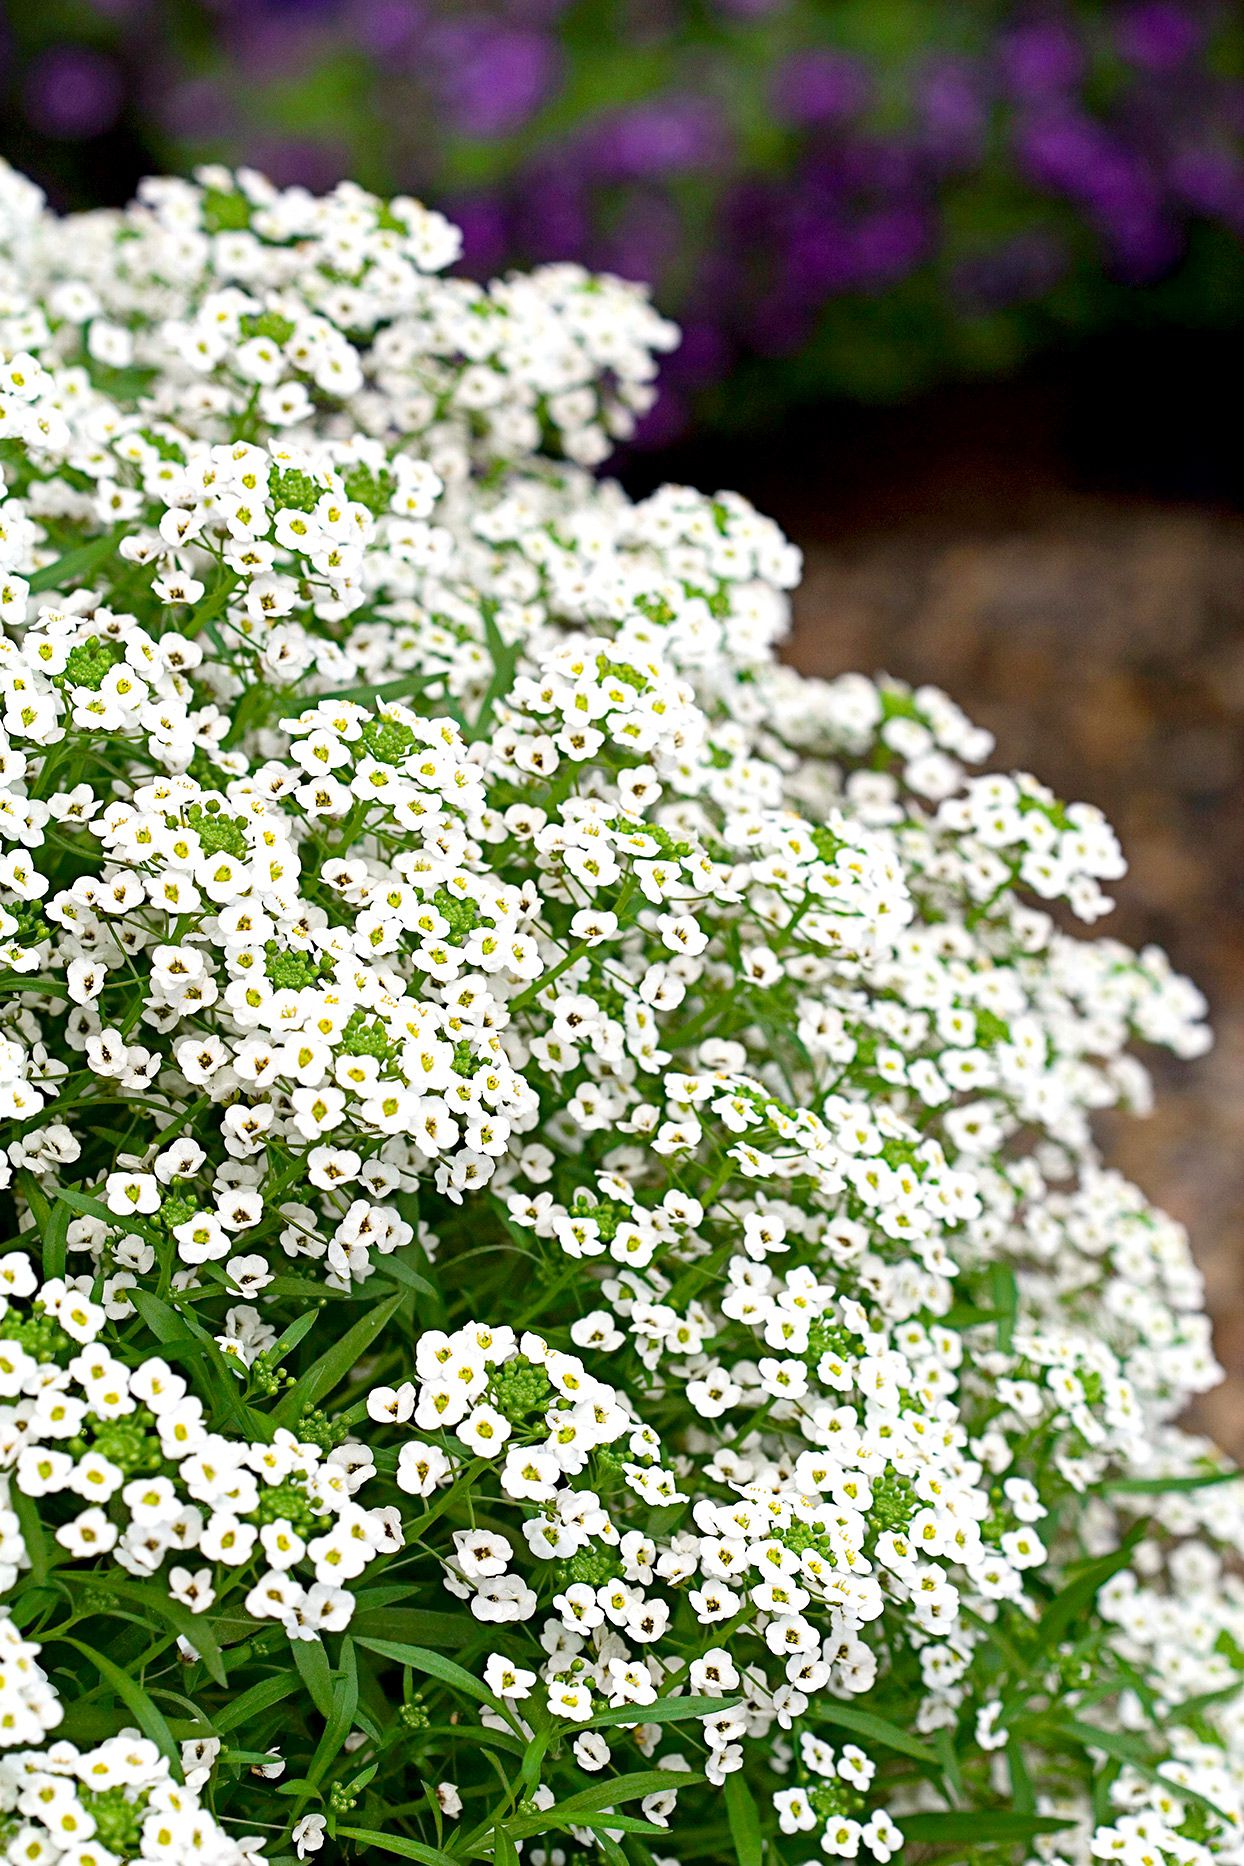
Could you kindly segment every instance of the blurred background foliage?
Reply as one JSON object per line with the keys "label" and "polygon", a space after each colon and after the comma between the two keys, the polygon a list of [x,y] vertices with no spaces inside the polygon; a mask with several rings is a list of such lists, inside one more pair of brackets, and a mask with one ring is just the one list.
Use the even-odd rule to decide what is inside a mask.
{"label": "blurred background foliage", "polygon": [[663,444],[689,427],[733,430],[821,397],[893,401],[941,379],[1007,373],[1032,351],[1104,330],[1237,329],[1244,293],[1244,13],[1226,0],[8,0],[4,37],[5,149],[67,206],[124,198],[139,172],[212,158],[254,162],[281,181],[323,186],[348,173],[377,190],[426,194],[464,224],[467,268],[489,273],[513,262],[569,257],[647,280],[686,332],[645,438]]}

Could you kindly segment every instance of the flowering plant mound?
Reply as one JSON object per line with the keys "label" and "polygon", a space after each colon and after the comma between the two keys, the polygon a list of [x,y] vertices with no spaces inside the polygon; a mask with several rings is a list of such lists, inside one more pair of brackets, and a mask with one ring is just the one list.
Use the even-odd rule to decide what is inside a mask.
{"label": "flowering plant mound", "polygon": [[1093,1112],[1147,1101],[1133,1039],[1197,1054],[1203,1001],[1160,955],[1069,931],[1100,916],[1123,861],[1098,812],[1061,804],[1032,776],[973,775],[991,745],[940,692],[879,680],[804,681],[775,661],[798,555],[743,499],[668,487],[638,504],[588,471],[645,408],[670,331],[636,290],[563,265],[484,288],[441,277],[457,236],[437,214],[344,185],[324,199],[219,170],[146,184],[130,210],[57,221],[16,174],[0,176],[0,1088],[7,1230],[0,1257],[0,1846],[8,1862],[463,1860],[788,1863],[822,1857],[1195,1863],[1244,1857],[1244,1529],[1234,1471],[1173,1421],[1217,1373],[1185,1235],[1099,1158]]}

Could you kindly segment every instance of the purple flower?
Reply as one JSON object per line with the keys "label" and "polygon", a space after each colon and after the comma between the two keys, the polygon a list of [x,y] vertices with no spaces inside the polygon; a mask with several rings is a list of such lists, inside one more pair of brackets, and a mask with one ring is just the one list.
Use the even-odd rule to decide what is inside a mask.
{"label": "purple flower", "polygon": [[877,290],[912,271],[931,252],[934,230],[930,216],[918,204],[894,203],[862,215],[854,231],[854,244],[860,283],[867,289]]}
{"label": "purple flower", "polygon": [[988,119],[988,102],[981,69],[966,59],[946,57],[929,62],[917,75],[915,89],[916,108],[923,130],[922,143],[929,156],[938,166],[963,166],[979,158]]}
{"label": "purple flower", "polygon": [[712,167],[724,160],[728,145],[720,112],[709,99],[688,94],[671,94],[614,112],[589,135],[588,147],[593,165],[603,178],[614,182],[658,179]]}
{"label": "purple flower", "polygon": [[593,252],[593,231],[589,202],[577,177],[548,159],[519,177],[515,193],[517,250],[541,260],[573,258],[585,261]]}
{"label": "purple flower", "polygon": [[495,197],[480,194],[449,201],[446,205],[462,234],[463,244],[462,259],[465,270],[472,275],[488,276],[504,268],[511,251],[510,229],[503,203]]}
{"label": "purple flower", "polygon": [[435,58],[438,66],[437,88],[459,134],[484,140],[500,139],[520,128],[544,103],[554,87],[560,63],[558,44],[543,33],[520,27],[500,26],[483,18],[446,24],[429,38],[427,49]]}
{"label": "purple flower", "polygon": [[334,143],[295,137],[270,137],[252,145],[253,159],[256,165],[281,187],[299,185],[317,192],[327,191],[350,172],[351,162],[348,150]]}
{"label": "purple flower", "polygon": [[816,49],[791,54],[776,70],[772,90],[774,109],[789,123],[804,126],[838,121],[858,114],[869,103],[872,87],[870,75],[860,61],[846,54]]}
{"label": "purple flower", "polygon": [[1194,212],[1210,217],[1222,219],[1244,238],[1244,163],[1225,148],[1204,145],[1183,149],[1174,159],[1170,175],[1173,192]]}
{"label": "purple flower", "polygon": [[1202,24],[1193,13],[1166,0],[1141,0],[1140,4],[1124,8],[1117,29],[1117,42],[1124,57],[1148,71],[1161,74],[1174,70],[1183,64],[1199,49],[1204,37]]}
{"label": "purple flower", "polygon": [[716,7],[725,14],[744,19],[761,18],[782,10],[790,4],[790,0],[713,0]]}
{"label": "purple flower", "polygon": [[125,88],[122,72],[113,58],[83,46],[66,46],[49,50],[36,60],[26,77],[23,99],[26,115],[36,129],[55,139],[76,140],[102,135],[116,123],[124,104]]}
{"label": "purple flower", "polygon": [[361,0],[354,10],[353,29],[362,45],[374,56],[384,59],[412,49],[417,31],[425,22],[425,10],[414,0]]}
{"label": "purple flower", "polygon": [[1082,80],[1085,66],[1084,52],[1078,40],[1068,27],[1051,18],[1019,25],[1003,36],[999,46],[999,62],[1004,83],[1011,94],[1019,99],[1032,100],[1070,90]]}

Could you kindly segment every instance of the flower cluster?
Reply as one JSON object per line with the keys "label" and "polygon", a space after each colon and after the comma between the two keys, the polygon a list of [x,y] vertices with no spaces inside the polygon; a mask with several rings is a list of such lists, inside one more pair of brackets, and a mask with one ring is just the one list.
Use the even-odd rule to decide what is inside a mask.
{"label": "flower cluster", "polygon": [[[0,1834],[7,1844],[7,1857],[40,1862],[40,1866],[109,1866],[118,1861],[166,1862],[170,1860],[202,1861],[204,1866],[253,1866],[262,1861],[262,1835],[232,1838],[201,1806],[193,1788],[178,1782],[156,1743],[132,1730],[121,1732],[86,1750],[61,1739],[45,1750],[10,1750],[0,1760]],[[38,1666],[16,1658],[37,1675]],[[11,1732],[6,1741],[22,1740]]]}
{"label": "flower cluster", "polygon": [[1217,1374],[1188,1240],[1099,1154],[1097,1111],[1148,1106],[1138,1041],[1193,1058],[1206,1044],[1201,996],[1160,955],[1070,931],[1099,921],[1124,864],[1107,824],[1023,774],[981,774],[992,744],[940,691],[861,677],[803,681],[776,660],[798,554],[744,499],[672,486],[635,503],[593,469],[646,405],[668,329],[637,292],[561,268],[485,290],[443,278],[456,238],[435,214],[344,186],[324,199],[214,169],[148,185],[125,212],[57,222],[20,177],[0,175],[0,1173],[10,1226],[0,1264],[0,1670],[10,1757],[0,1772],[0,1838],[12,1859],[135,1860],[555,1858],[563,1837],[610,1860],[894,1858],[911,1846],[1064,1862],[1240,1859],[1244,1794],[1244,1599],[1231,1562],[1244,1530],[1234,1473],[1175,1420]]}
{"label": "flower cluster", "polygon": [[[941,373],[1010,369],[1027,348],[1078,329],[1133,323],[1140,292],[1149,317],[1223,323],[1244,229],[1239,18],[1225,0],[987,0],[869,0],[676,0],[618,12],[601,0],[479,0],[467,9],[453,0],[325,0],[298,8],[238,0],[165,0],[154,46],[141,6],[94,7],[79,44],[59,11],[21,22],[17,95],[29,132],[55,139],[50,172],[80,171],[83,199],[99,198],[91,159],[121,117],[162,159],[255,161],[287,181],[325,187],[346,170],[454,202],[471,271],[568,258],[651,282],[686,321],[688,340],[644,433],[654,443],[682,430],[690,410],[727,423],[815,386],[872,400],[921,387]],[[727,391],[737,370],[749,372],[746,396]]]}

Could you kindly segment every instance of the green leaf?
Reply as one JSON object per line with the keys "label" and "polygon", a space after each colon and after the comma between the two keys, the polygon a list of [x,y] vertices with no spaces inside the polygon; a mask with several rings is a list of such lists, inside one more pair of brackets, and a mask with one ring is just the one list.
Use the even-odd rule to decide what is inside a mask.
{"label": "green leaf", "polygon": [[454,1689],[493,1709],[501,1708],[496,1698],[478,1679],[455,1662],[434,1651],[419,1646],[368,1637],[359,1637],[356,1642],[361,1647],[391,1661],[435,1678]]}
{"label": "green leaf", "polygon": [[726,1778],[724,1798],[727,1817],[738,1866],[761,1866],[764,1850],[764,1844],[756,1802],[741,1772],[735,1771]]}
{"label": "green leaf", "polygon": [[600,1781],[558,1803],[555,1812],[571,1815],[613,1808],[616,1803],[639,1798],[655,1793],[696,1784],[704,1779],[702,1775],[692,1772],[652,1769]]}
{"label": "green leaf", "polygon": [[183,628],[184,634],[193,635],[205,626],[210,626],[224,610],[241,581],[240,573],[230,572],[225,575],[212,591],[207,594],[191,612]]}
{"label": "green leaf", "polygon": [[249,1722],[258,1713],[292,1695],[298,1688],[298,1679],[285,1670],[278,1674],[262,1680],[245,1691],[214,1717],[213,1726],[216,1733],[222,1735]]}
{"label": "green leaf", "polygon": [[644,1705],[627,1704],[609,1707],[596,1714],[581,1726],[586,1729],[623,1725],[662,1724],[717,1714],[735,1708],[742,1700],[708,1696],[669,1696]]}
{"label": "green leaf", "polygon": [[1041,1834],[1054,1833],[1076,1824],[1071,1820],[998,1810],[963,1810],[944,1812],[922,1813],[897,1817],[906,1843],[935,1846],[965,1843],[983,1846],[996,1843],[1025,1842]]}
{"label": "green leaf", "polygon": [[847,1730],[912,1758],[930,1767],[939,1768],[939,1758],[929,1746],[897,1725],[873,1713],[835,1702],[820,1701],[816,1707],[816,1719]]}
{"label": "green leaf", "polygon": [[1244,1472],[1236,1469],[1226,1469],[1192,1475],[1108,1480],[1098,1487],[1105,1494],[1163,1494],[1169,1492],[1191,1491],[1240,1480]]}
{"label": "green leaf", "polygon": [[282,1333],[266,1352],[266,1357],[271,1363],[275,1364],[292,1351],[302,1340],[314,1325],[319,1313],[317,1309],[312,1308],[296,1318]]}
{"label": "green leaf", "polygon": [[14,1484],[9,1493],[9,1499],[19,1522],[23,1542],[30,1561],[32,1576],[40,1584],[46,1579],[53,1557],[52,1547],[35,1501]]}
{"label": "green leaf", "polygon": [[309,1640],[298,1639],[291,1642],[291,1649],[296,1668],[316,1708],[325,1719],[332,1720],[334,1705],[332,1674],[322,1640],[317,1636]]}
{"label": "green leaf", "polygon": [[332,1709],[309,1769],[307,1779],[310,1786],[317,1787],[327,1769],[336,1758],[346,1737],[350,1732],[358,1705],[359,1689],[353,1642],[347,1636],[342,1643],[341,1665],[332,1682]]}
{"label": "green leaf", "polygon": [[[107,1592],[142,1610],[143,1614],[162,1618],[195,1648],[210,1676],[222,1686],[227,1684],[227,1676],[221,1651],[215,1632],[206,1615],[196,1615],[186,1606],[168,1596],[160,1585],[148,1587],[139,1581],[115,1577],[111,1572],[107,1579]],[[98,1586],[98,1576],[90,1571],[67,1570],[61,1578],[71,1587],[81,1590]]]}
{"label": "green leaf", "polygon": [[486,600],[482,605],[482,616],[487,646],[494,670],[476,721],[469,731],[468,737],[472,742],[487,737],[494,707],[498,699],[508,692],[513,682],[520,650],[520,642],[506,644],[501,635],[494,617],[495,604]]}
{"label": "green leaf", "polygon": [[1069,1717],[1042,1721],[1040,1728],[1046,1733],[1055,1732],[1085,1749],[1092,1750],[1131,1767],[1148,1779],[1160,1784],[1181,1800],[1191,1801],[1209,1810],[1229,1825],[1232,1818],[1208,1798],[1162,1774],[1157,1762],[1142,1739],[1133,1734],[1106,1730],[1078,1719]]}
{"label": "green leaf", "polygon": [[420,693],[433,684],[445,682],[448,674],[442,673],[411,673],[379,685],[364,683],[318,691],[309,698],[315,705],[324,700],[341,700],[357,702],[365,706],[401,700]]}
{"label": "green leaf", "polygon": [[72,1218],[71,1207],[59,1197],[53,1206],[47,1222],[41,1229],[43,1242],[42,1269],[45,1280],[65,1276],[67,1259],[67,1234]]}
{"label": "green leaf", "polygon": [[1148,1519],[1143,1519],[1132,1526],[1118,1548],[1109,1554],[1088,1563],[1068,1583],[1045,1609],[1034,1632],[1037,1643],[1043,1651],[1057,1645],[1075,1621],[1087,1610],[1106,1581],[1129,1564],[1135,1547],[1149,1529]]}
{"label": "green leaf", "polygon": [[292,1426],[305,1407],[313,1405],[338,1385],[350,1372],[385,1327],[404,1299],[400,1292],[366,1312],[320,1356],[285,1395],[273,1416],[283,1425]]}
{"label": "green leaf", "polygon": [[1009,1263],[997,1262],[993,1265],[991,1280],[995,1308],[998,1314],[997,1329],[997,1340],[999,1349],[1009,1352],[1012,1342],[1019,1302],[1018,1287],[1014,1270]]}
{"label": "green leaf", "polygon": [[462,1646],[470,1640],[475,1629],[460,1617],[431,1610],[401,1608],[380,1605],[365,1607],[360,1603],[351,1622],[351,1632],[357,1635],[370,1634],[382,1639],[390,1635],[418,1645],[429,1641],[439,1648]]}
{"label": "green leaf", "polygon": [[59,1199],[76,1212],[101,1218],[114,1227],[120,1226],[123,1222],[102,1200],[73,1188],[63,1188],[58,1195]]}
{"label": "green leaf", "polygon": [[172,1735],[164,1718],[140,1683],[121,1669],[108,1657],[85,1643],[66,1635],[58,1634],[45,1639],[45,1644],[57,1643],[70,1646],[85,1656],[98,1672],[100,1677],[116,1694],[131,1712],[142,1730],[158,1746],[180,1776],[180,1750]]}
{"label": "green leaf", "polygon": [[372,1847],[399,1857],[421,1862],[423,1866],[461,1866],[461,1861],[439,1849],[405,1837],[371,1830],[339,1825],[335,1829],[337,1837],[358,1840]]}
{"label": "green leaf", "polygon": [[115,554],[118,545],[130,527],[123,524],[65,553],[54,562],[39,569],[29,579],[30,592],[37,593],[49,588],[65,589],[77,579],[84,578]]}
{"label": "green leaf", "polygon": [[519,1866],[519,1856],[513,1841],[504,1828],[497,1828],[495,1832],[494,1857],[494,1866]]}

